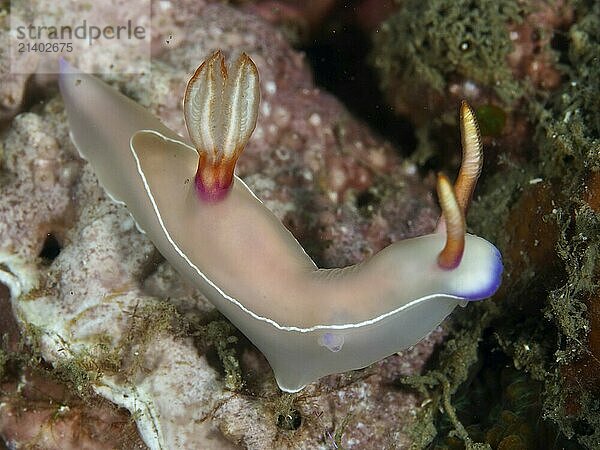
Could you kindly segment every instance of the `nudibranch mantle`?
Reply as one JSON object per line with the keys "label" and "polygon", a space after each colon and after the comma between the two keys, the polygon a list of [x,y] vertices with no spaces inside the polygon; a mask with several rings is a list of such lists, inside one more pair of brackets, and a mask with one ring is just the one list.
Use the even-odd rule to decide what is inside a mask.
{"label": "nudibranch mantle", "polygon": [[[438,325],[457,305],[491,296],[500,285],[502,269],[500,253],[492,244],[477,236],[466,234],[454,267],[442,267],[437,256],[447,247],[445,234],[436,233],[394,243],[360,264],[340,269],[318,269],[294,237],[237,176],[233,175],[224,195],[199,196],[196,179],[203,150],[198,144],[222,135],[217,125],[191,139],[197,148],[192,147],[142,107],[91,75],[81,73],[62,62],[59,82],[69,120],[72,139],[80,153],[93,167],[100,182],[112,199],[126,204],[139,227],[147,234],[164,257],[261,350],[271,364],[278,384],[283,391],[294,392],[325,375],[361,368],[416,343]],[[253,69],[239,81],[254,92],[239,100],[249,115],[239,124],[234,120],[224,126],[228,141],[235,140],[235,159],[252,132],[257,112],[257,72]],[[208,60],[220,65],[226,78],[222,56],[218,52]],[[186,111],[186,126],[209,126],[190,122]],[[210,120],[212,116],[208,105],[203,120]],[[454,197],[451,188],[439,195]],[[249,68],[238,61],[238,67]],[[197,70],[195,78],[203,79]]]}

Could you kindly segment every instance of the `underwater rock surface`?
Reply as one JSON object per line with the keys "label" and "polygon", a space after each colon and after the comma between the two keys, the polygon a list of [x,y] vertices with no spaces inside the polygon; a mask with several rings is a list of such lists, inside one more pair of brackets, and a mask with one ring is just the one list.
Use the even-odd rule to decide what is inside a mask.
{"label": "underwater rock surface", "polygon": [[[399,377],[418,373],[443,335],[439,330],[413,348],[360,371],[324,378],[293,397],[279,393],[265,359],[217,314],[202,296],[185,286],[144,235],[140,234],[125,208],[111,203],[71,144],[61,98],[51,95],[46,102],[16,116],[2,137],[0,216],[0,281],[9,287],[12,307],[24,338],[45,359],[69,386],[88,400],[97,394],[130,411],[148,448],[233,448],[240,445],[251,449],[351,447],[409,445],[401,429],[415,419],[419,401],[418,395],[394,386]],[[176,37],[168,47],[158,45],[149,75],[114,77],[114,85],[147,107],[174,129],[183,132],[183,117],[180,106],[185,82],[198,63],[218,47],[228,54],[242,49],[252,55],[261,73],[262,99],[257,127],[239,165],[239,175],[299,239],[318,263],[329,267],[357,262],[393,241],[431,231],[438,215],[429,186],[415,175],[415,166],[403,164],[392,148],[373,136],[365,126],[355,121],[334,98],[316,89],[301,54],[292,50],[278,33],[261,21],[222,4],[208,5],[189,1],[179,9],[169,2],[156,2],[163,12],[160,30],[177,30]],[[0,436],[25,444],[32,443],[31,434],[14,432],[14,423],[0,422]],[[29,422],[47,440],[53,439],[49,419]],[[67,429],[73,425],[54,413],[51,417]],[[9,402],[0,406],[2,415],[15,405]],[[67,395],[59,403],[75,406]],[[94,436],[83,430],[82,443]]]}
{"label": "underwater rock surface", "polygon": [[[0,251],[0,445],[50,448],[171,448],[427,448],[600,448],[600,112],[600,5],[591,1],[501,1],[485,12],[466,1],[427,0],[395,2],[392,15],[380,26],[369,22],[368,29],[375,30],[373,60],[383,76],[383,90],[417,147],[398,143],[410,163],[350,115],[335,98],[316,88],[303,53],[292,50],[283,34],[246,12],[253,10],[281,28],[285,20],[308,23],[313,37],[345,28],[339,17],[358,16],[361,10],[343,13],[343,2],[322,2],[332,9],[311,17],[310,5],[273,11],[289,1],[233,1],[240,9],[202,0],[153,1],[152,69],[142,74],[110,74],[103,78],[160,117],[170,127],[185,134],[180,104],[186,81],[199,62],[219,47],[229,56],[247,50],[259,66],[263,99],[256,131],[239,164],[239,174],[292,231],[321,266],[345,265],[361,260],[393,241],[431,231],[438,213],[432,198],[433,180],[417,174],[441,169],[451,173],[459,158],[455,107],[462,97],[472,101],[484,134],[486,164],[468,219],[469,228],[499,245],[506,262],[506,281],[494,299],[456,312],[447,326],[413,348],[359,371],[326,377],[294,396],[278,392],[268,362],[200,295],[189,288],[138,231],[125,209],[110,202],[69,140],[65,114],[51,77],[9,75],[4,46],[0,53]],[[113,54],[89,55],[71,62],[87,70],[94,64],[110,64]],[[37,0],[35,5],[47,14],[58,14],[55,1]],[[323,58],[346,76],[347,62]],[[2,12],[0,38],[6,40],[7,12]],[[410,46],[416,51],[411,64],[404,64]],[[439,45],[433,49],[421,44],[429,39]]]}

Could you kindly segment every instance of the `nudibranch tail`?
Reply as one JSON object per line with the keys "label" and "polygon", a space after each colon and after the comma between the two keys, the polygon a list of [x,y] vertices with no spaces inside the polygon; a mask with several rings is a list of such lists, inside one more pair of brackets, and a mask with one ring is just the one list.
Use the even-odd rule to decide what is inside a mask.
{"label": "nudibranch tail", "polygon": [[195,184],[199,197],[206,201],[218,201],[225,197],[231,187],[236,162],[255,128],[260,97],[258,71],[254,62],[243,52],[228,71],[222,52],[218,50],[196,70],[188,83],[184,98],[184,116],[189,135],[199,155]]}
{"label": "nudibranch tail", "polygon": [[437,260],[440,267],[447,270],[455,269],[461,262],[465,247],[465,240],[466,226],[463,211],[459,204],[452,186],[448,178],[444,174],[438,174],[437,189],[438,196],[445,220],[446,224],[446,243]]}
{"label": "nudibranch tail", "polygon": [[458,203],[465,216],[467,212],[477,181],[481,173],[483,162],[483,148],[481,136],[478,124],[476,120],[474,112],[464,99],[461,104],[460,113],[460,123],[461,139],[463,154],[459,174],[455,183],[454,188]]}

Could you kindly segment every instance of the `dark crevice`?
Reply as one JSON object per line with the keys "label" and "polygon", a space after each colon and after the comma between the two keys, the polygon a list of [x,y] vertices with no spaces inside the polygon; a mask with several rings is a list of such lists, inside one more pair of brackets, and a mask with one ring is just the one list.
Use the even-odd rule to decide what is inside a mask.
{"label": "dark crevice", "polygon": [[312,66],[316,84],[330,92],[343,102],[353,115],[364,122],[384,138],[392,143],[405,156],[411,153],[416,147],[416,139],[412,126],[409,121],[397,115],[392,107],[388,105],[381,93],[377,76],[369,61],[371,50],[371,38],[367,33],[352,25],[338,23],[335,15],[328,24],[322,27],[323,31],[308,45],[303,48]]}
{"label": "dark crevice", "polygon": [[48,263],[52,262],[59,255],[62,248],[60,243],[57,239],[52,233],[48,233],[43,245],[42,249],[39,254],[39,257],[43,260]]}

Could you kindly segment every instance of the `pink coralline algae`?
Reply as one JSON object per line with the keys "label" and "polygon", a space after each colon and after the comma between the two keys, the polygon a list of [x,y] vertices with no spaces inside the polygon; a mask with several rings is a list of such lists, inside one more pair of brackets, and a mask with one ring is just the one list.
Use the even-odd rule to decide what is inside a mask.
{"label": "pink coralline algae", "polygon": [[[110,201],[70,142],[61,98],[55,97],[13,119],[3,139],[0,206],[0,275],[11,291],[12,307],[24,336],[49,364],[87,374],[86,383],[77,378],[74,385],[93,392],[130,411],[148,448],[233,448],[239,445],[254,449],[289,448],[380,448],[409,445],[401,430],[414,420],[420,399],[395,385],[399,377],[419,372],[443,333],[439,330],[411,349],[359,371],[326,377],[295,396],[282,395],[276,388],[269,366],[261,355],[238,333],[215,346],[232,344],[237,338],[233,365],[239,364],[243,386],[226,384],[222,365],[202,343],[202,326],[216,317],[213,309],[201,295],[187,287],[137,228],[125,208]],[[229,55],[242,49],[252,56],[260,71],[262,97],[257,128],[239,164],[239,175],[288,227],[322,266],[356,263],[394,240],[431,232],[438,214],[429,185],[420,180],[412,166],[402,162],[391,146],[374,137],[365,126],[357,122],[334,98],[315,87],[303,56],[290,48],[280,34],[258,19],[221,4],[178,7],[173,3],[161,1],[153,5],[162,11],[159,42],[177,29],[173,44],[157,47],[150,77],[114,77],[113,84],[150,109],[176,131],[184,130],[180,102],[185,82],[198,63],[218,47]],[[26,444],[33,428],[48,440],[55,439],[45,422],[27,421],[19,442]],[[38,258],[51,235],[59,247],[51,258]],[[61,394],[60,402],[92,417],[84,405]],[[15,423],[0,422],[0,437],[15,438]],[[66,428],[76,425],[58,415],[54,418]],[[82,430],[81,442],[89,442],[92,431]],[[187,14],[184,26],[176,17]]]}

